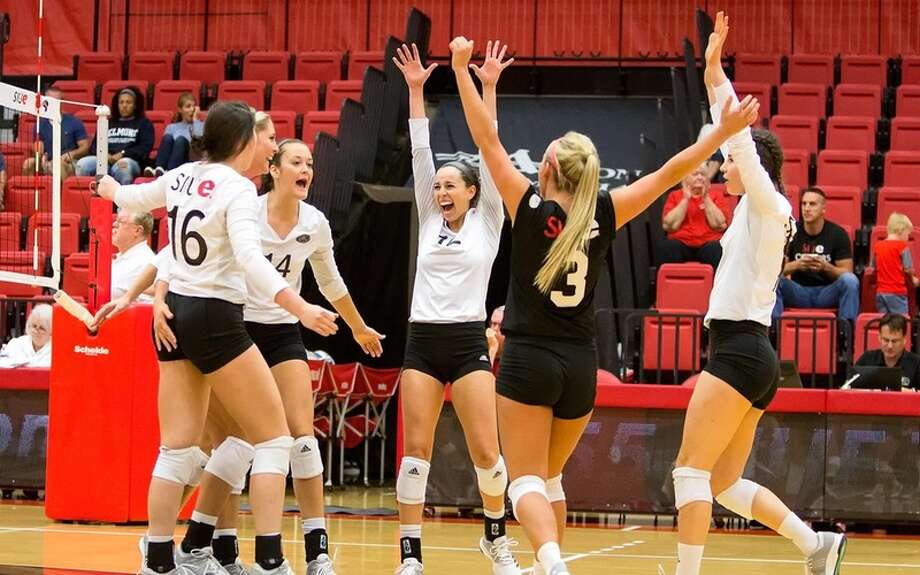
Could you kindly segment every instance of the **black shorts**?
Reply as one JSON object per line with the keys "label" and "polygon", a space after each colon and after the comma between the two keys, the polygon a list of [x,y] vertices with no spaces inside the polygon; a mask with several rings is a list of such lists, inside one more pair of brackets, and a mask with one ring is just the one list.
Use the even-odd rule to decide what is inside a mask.
{"label": "black shorts", "polygon": [[431,376],[444,384],[455,382],[472,372],[481,370],[491,372],[484,322],[476,322],[445,324],[417,323],[409,322],[403,368],[416,370]]}
{"label": "black shorts", "polygon": [[596,346],[593,341],[579,342],[506,334],[496,385],[497,393],[512,400],[529,405],[543,405],[552,407],[554,417],[565,419],[575,419],[585,416],[593,410],[596,396],[597,372],[598,367]]}
{"label": "black shorts", "polygon": [[274,324],[267,324],[247,321],[245,324],[248,334],[263,356],[269,367],[272,367],[287,360],[300,360],[306,362],[308,358],[299,327],[298,323]]}
{"label": "black shorts", "polygon": [[759,323],[751,321],[711,320],[709,325],[710,351],[710,358],[704,370],[727,383],[751,402],[753,407],[763,410],[769,405],[776,393],[779,381],[779,363],[776,353],[769,340],[767,327]]}
{"label": "black shorts", "polygon": [[167,322],[176,337],[178,348],[170,352],[158,351],[158,359],[163,362],[187,359],[203,374],[209,374],[219,369],[246,351],[253,343],[246,330],[243,319],[243,306],[215,298],[206,298],[186,296],[168,292],[165,301],[174,317]]}

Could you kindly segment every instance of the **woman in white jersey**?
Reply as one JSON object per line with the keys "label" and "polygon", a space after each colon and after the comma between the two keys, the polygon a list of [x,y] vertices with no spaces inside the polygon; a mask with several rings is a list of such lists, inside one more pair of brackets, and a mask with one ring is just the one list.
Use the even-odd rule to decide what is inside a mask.
{"label": "woman in white jersey", "polygon": [[[748,519],[754,519],[792,540],[806,557],[806,572],[812,575],[837,575],[847,542],[842,534],[815,533],[769,490],[742,477],[760,419],[776,392],[780,365],[768,338],[777,280],[781,273],[785,246],[794,233],[790,204],[781,191],[782,152],[774,135],[764,130],[744,130],[728,140],[723,167],[728,194],[741,196],[732,222],[722,238],[723,256],[717,269],[705,322],[710,330],[710,360],[698,379],[685,419],[682,444],[673,473],[676,505],[679,511],[678,575],[698,575],[711,517],[713,493],[719,504]],[[720,11],[706,53],[707,64],[705,78],[714,121],[718,126],[720,105],[737,100],[734,91],[721,66],[721,52],[728,30],[727,20]]]}
{"label": "woman in white jersey", "polygon": [[[416,47],[402,46],[394,60],[408,83],[415,197],[419,220],[417,271],[415,278],[401,386],[401,405],[404,429],[404,454],[399,467],[396,488],[400,519],[400,544],[401,564],[397,572],[403,575],[422,573],[421,526],[434,435],[443,400],[445,384],[452,383],[452,401],[462,425],[477,476],[485,514],[485,532],[479,547],[491,562],[493,575],[515,575],[521,572],[509,549],[513,542],[505,534],[504,494],[508,479],[498,446],[494,386],[485,333],[485,298],[493,261],[497,253],[504,217],[501,202],[484,168],[479,175],[465,163],[449,162],[436,171],[429,142],[428,121],[425,114],[424,84],[436,64],[423,68]],[[511,60],[503,63],[504,51],[497,42],[489,48],[483,68],[477,68],[494,123],[495,119],[497,79]]]}
{"label": "woman in white jersey", "polygon": [[[258,283],[257,290],[297,316],[304,325],[326,335],[336,332],[335,315],[303,300],[262,256],[256,214],[258,209],[254,184],[238,174],[250,166],[254,152],[254,112],[242,102],[218,102],[210,108],[202,144],[209,161],[184,165],[151,183],[124,187],[109,177],[100,180],[98,194],[127,209],[148,211],[166,205],[170,221],[170,240],[173,262],[167,303],[174,316],[169,322],[183,359],[172,360],[180,364],[181,377],[165,381],[159,392],[161,446],[149,495],[150,521],[144,574],[167,573],[175,570],[172,535],[184,487],[199,465],[193,448],[202,434],[211,388],[256,446],[244,456],[252,459],[251,496],[257,540],[257,572],[287,572],[280,541],[281,509],[293,438],[289,434],[278,389],[265,362],[245,330],[242,307],[246,297],[246,275]],[[215,563],[209,546],[196,547],[188,566],[195,572],[211,572]],[[195,539],[210,542],[216,518],[196,517],[190,525]]]}
{"label": "woman in white jersey", "polygon": [[593,295],[616,229],[624,225],[705,160],[734,131],[738,131],[756,118],[758,105],[750,99],[727,115],[725,125],[668,161],[662,168],[613,193],[599,191],[600,160],[589,137],[571,131],[549,144],[539,168],[539,194],[528,178],[517,170],[502,145],[484,102],[480,99],[467,68],[474,44],[462,37],[451,42],[452,63],[469,129],[513,221],[511,275],[502,329],[506,339],[496,387],[498,419],[503,452],[506,457],[511,481],[508,491],[515,513],[538,557],[533,572],[560,575],[568,573],[559,548],[566,517],[565,494],[561,485],[562,471],[591,416],[596,392],[597,366]]}

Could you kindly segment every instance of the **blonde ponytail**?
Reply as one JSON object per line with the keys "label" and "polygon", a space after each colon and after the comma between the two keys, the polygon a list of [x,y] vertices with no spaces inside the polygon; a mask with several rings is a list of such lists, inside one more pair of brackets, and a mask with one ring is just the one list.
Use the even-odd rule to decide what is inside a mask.
{"label": "blonde ponytail", "polygon": [[573,194],[571,206],[562,232],[554,240],[535,279],[534,284],[542,293],[549,294],[560,275],[567,271],[571,265],[573,256],[579,251],[586,252],[592,224],[595,218],[599,180],[600,165],[595,147],[589,138],[576,132],[570,132],[554,143],[555,167],[554,178],[559,191],[567,191]]}

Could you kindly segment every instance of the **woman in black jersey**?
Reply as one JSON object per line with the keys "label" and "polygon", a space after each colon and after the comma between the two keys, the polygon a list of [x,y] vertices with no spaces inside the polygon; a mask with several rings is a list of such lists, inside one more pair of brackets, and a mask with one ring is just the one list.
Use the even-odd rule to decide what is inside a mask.
{"label": "woman in black jersey", "polygon": [[503,325],[506,341],[496,387],[501,446],[512,481],[508,491],[514,510],[538,556],[533,573],[568,574],[559,547],[566,511],[560,473],[591,416],[594,404],[597,364],[594,337],[594,289],[616,229],[625,224],[714,153],[726,138],[755,121],[758,102],[747,97],[740,107],[723,110],[723,123],[714,131],[667,162],[662,168],[613,193],[599,192],[599,159],[590,138],[572,131],[549,144],[539,168],[539,193],[525,176],[517,171],[499,140],[496,129],[470,75],[468,66],[474,43],[460,36],[451,43],[452,63],[469,129],[513,221],[511,277]]}

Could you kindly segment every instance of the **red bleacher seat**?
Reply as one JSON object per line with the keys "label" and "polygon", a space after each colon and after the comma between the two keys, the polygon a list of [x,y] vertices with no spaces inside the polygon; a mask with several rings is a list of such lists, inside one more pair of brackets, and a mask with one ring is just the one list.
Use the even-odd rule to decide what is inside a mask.
{"label": "red bleacher seat", "polygon": [[891,123],[891,142],[890,149],[898,151],[916,151],[920,150],[920,117],[895,117]]}
{"label": "red bleacher seat", "polygon": [[897,89],[896,104],[896,116],[901,117],[907,116],[914,117],[920,117],[920,85],[902,85]]}
{"label": "red bleacher seat", "polygon": [[[854,352],[853,357],[854,363],[867,350],[880,349],[878,320],[884,315],[880,313],[860,313],[856,320],[854,338]],[[907,322],[906,347],[907,351],[911,349],[910,322]]]}
{"label": "red bleacher seat", "polygon": [[21,243],[20,233],[22,221],[22,215],[18,212],[6,211],[8,212],[0,212],[0,250],[18,250],[22,248]]}
{"label": "red bleacher seat", "polygon": [[[16,211],[21,213],[23,217],[29,217],[37,211],[51,211],[52,207],[51,203],[52,187],[51,176],[22,176],[16,175],[8,178],[5,202],[5,210],[10,211]],[[37,210],[35,206],[35,189],[39,189],[39,204]]]}
{"label": "red bleacher seat", "polygon": [[151,110],[146,113],[146,116],[153,125],[155,138],[154,140],[153,153],[155,154],[161,142],[166,126],[173,122],[174,112],[162,110]]}
{"label": "red bleacher seat", "polygon": [[270,83],[281,80],[289,80],[290,53],[282,51],[251,51],[244,56],[243,63],[243,80],[260,80]]}
{"label": "red bleacher seat", "polygon": [[177,109],[177,104],[179,96],[185,92],[191,92],[195,99],[195,101],[200,103],[201,97],[201,82],[197,80],[164,80],[156,83],[154,88],[153,101],[149,109],[162,110],[173,112]]}
{"label": "red bleacher seat", "polygon": [[76,213],[82,216],[88,216],[90,201],[92,194],[90,187],[95,178],[91,177],[79,177],[73,176],[67,178],[63,183],[61,190],[61,210],[65,213]]}
{"label": "red bleacher seat", "polygon": [[[38,270],[33,267],[35,260],[31,251],[7,250],[9,251],[0,251],[0,269],[11,272],[21,273],[29,275],[43,275],[46,257],[43,252],[38,252],[37,257]],[[0,282],[0,294],[9,297],[18,297],[27,298],[42,294],[43,288],[22,283],[6,282]]]}
{"label": "red bleacher seat", "polygon": [[779,86],[779,101],[778,110],[779,114],[806,116],[814,116],[823,119],[826,115],[827,89],[824,85],[801,83],[789,83]]}
{"label": "red bleacher seat", "polygon": [[18,114],[18,129],[16,138],[18,142],[34,142],[36,138],[36,120],[34,115],[28,114]]}
{"label": "red bleacher seat", "polygon": [[136,52],[130,55],[128,65],[128,78],[143,78],[150,82],[157,82],[165,80],[172,80],[174,75],[176,56],[175,52]]}
{"label": "red bleacher seat", "polygon": [[784,178],[784,188],[785,194],[792,208],[792,215],[797,221],[799,217],[801,189],[799,186],[786,183]]}
{"label": "red bleacher seat", "polygon": [[131,87],[135,88],[142,93],[146,101],[148,93],[149,85],[147,80],[118,80],[105,82],[102,87],[100,98],[100,102],[105,105],[110,105],[111,99],[116,93],[125,88]]}
{"label": "red bleacher seat", "polygon": [[856,186],[863,190],[868,185],[868,153],[861,150],[822,150],[818,155],[816,185]]}
{"label": "red bleacher seat", "polygon": [[781,81],[781,56],[768,54],[755,54],[739,53],[735,55],[735,82],[750,82],[765,83],[772,86],[780,85]]}
{"label": "red bleacher seat", "polygon": [[[60,217],[60,224],[61,256],[66,257],[72,253],[79,251],[79,238],[80,214],[62,213]],[[38,238],[38,244],[42,249],[51,250],[52,214],[48,212],[40,212],[32,215],[29,219],[27,231],[27,247],[29,242],[28,238],[33,237],[33,231],[37,230]]]}
{"label": "red bleacher seat", "polygon": [[826,135],[826,148],[837,150],[861,150],[872,153],[876,148],[876,121],[875,117],[843,116],[835,115],[827,120]]}
{"label": "red bleacher seat", "polygon": [[183,54],[180,59],[179,80],[196,80],[208,85],[220,83],[225,79],[227,56],[226,52],[220,51],[190,51]]}
{"label": "red bleacher seat", "polygon": [[[877,215],[876,222],[882,226],[886,225],[889,215],[893,212],[898,212],[907,215],[915,225],[920,225],[920,183],[915,181],[912,187],[894,187],[886,186],[881,188],[878,193],[877,204]],[[919,252],[916,257],[920,257]]]}
{"label": "red bleacher seat", "polygon": [[891,151],[886,154],[884,172],[884,186],[916,187],[918,183],[918,175],[920,175],[920,151]]}
{"label": "red bleacher seat", "polygon": [[302,52],[296,55],[294,75],[294,80],[314,80],[325,83],[342,79],[342,60],[343,54],[339,52]]}
{"label": "red bleacher seat", "polygon": [[363,80],[365,69],[369,66],[374,66],[382,70],[385,54],[383,51],[358,51],[349,53],[348,70],[347,80]]}
{"label": "red bleacher seat", "polygon": [[788,76],[787,81],[794,83],[805,83],[820,84],[826,86],[830,86],[834,84],[834,57],[830,55],[808,54],[795,54],[789,57],[788,64]]}
{"label": "red bleacher seat", "polygon": [[887,85],[887,59],[879,55],[841,55],[841,84],[859,83],[874,84],[879,86],[883,86]]}
{"label": "red bleacher seat", "polygon": [[[700,371],[701,332],[702,320],[689,317],[668,317],[667,314],[681,314],[696,313],[692,310],[678,310],[659,308],[659,312],[665,317],[645,317],[643,324],[643,366],[644,370],[679,371]],[[660,341],[660,359],[659,356],[659,339]]]}
{"label": "red bleacher seat", "polygon": [[765,83],[751,82],[735,82],[733,85],[739,99],[743,99],[746,95],[753,95],[760,103],[758,123],[770,118],[771,114],[770,104],[771,100],[771,86]]}
{"label": "red bleacher seat", "polygon": [[34,153],[32,144],[21,142],[12,142],[10,143],[0,143],[0,152],[5,156],[7,176],[14,175],[22,173],[22,167],[26,157],[31,157]]}
{"label": "red bleacher seat", "polygon": [[281,140],[291,138],[297,138],[296,126],[297,112],[289,111],[271,110],[269,113],[275,128],[276,140],[280,142]]}
{"label": "red bleacher seat", "polygon": [[709,297],[713,283],[713,270],[710,265],[698,263],[685,263],[681,264],[663,264],[657,269],[656,290],[656,307],[676,310],[693,311],[704,314],[708,311]]}
{"label": "red bleacher seat", "polygon": [[834,115],[845,116],[860,116],[878,118],[882,111],[882,86],[869,84],[839,84],[834,91]]}
{"label": "red bleacher seat", "polygon": [[303,140],[311,146],[315,140],[316,136],[319,132],[326,132],[334,136],[337,134],[340,111],[316,111],[305,114],[303,126]]}
{"label": "red bleacher seat", "polygon": [[324,110],[335,111],[340,110],[346,98],[361,102],[363,80],[346,80],[344,81],[334,81],[329,83],[327,87]]}
{"label": "red bleacher seat", "polygon": [[245,80],[243,81],[225,81],[220,83],[218,89],[218,100],[241,100],[260,111],[265,108],[265,82],[261,80]]}
{"label": "red bleacher seat", "polygon": [[113,80],[118,80],[122,78],[123,68],[123,58],[122,54],[114,52],[84,52],[77,55],[77,62],[76,79],[81,80],[92,80],[101,84]]}
{"label": "red bleacher seat", "polygon": [[83,109],[75,112],[75,116],[83,122],[85,128],[90,141],[94,138],[96,131],[96,127],[98,119],[94,109]]}
{"label": "red bleacher seat", "polygon": [[[95,90],[96,92],[96,82],[92,80],[58,80],[53,85],[61,90],[63,99],[77,102],[81,102],[92,105],[96,103]],[[87,108],[79,106],[71,104],[62,104],[62,111],[68,113],[74,113],[78,110]]]}
{"label": "red bleacher seat", "polygon": [[901,72],[901,83],[904,85],[920,85],[920,55],[902,55]]}
{"label": "red bleacher seat", "polygon": [[64,263],[62,287],[67,294],[73,297],[81,297],[85,299],[89,299],[89,253],[75,253],[65,258]]}
{"label": "red bleacher seat", "polygon": [[771,117],[770,127],[779,139],[783,149],[801,149],[806,150],[810,153],[816,153],[818,145],[819,118],[815,117],[780,115]]}
{"label": "red bleacher seat", "polygon": [[319,109],[319,100],[320,82],[316,80],[284,80],[273,83],[271,94],[271,109],[280,110],[289,110],[301,114],[305,114]]}
{"label": "red bleacher seat", "polygon": [[845,186],[828,185],[819,187],[825,194],[826,218],[842,226],[850,226],[853,230],[861,228],[862,201],[862,188],[854,186]]}
{"label": "red bleacher seat", "polygon": [[782,170],[784,183],[806,188],[809,184],[809,173],[810,155],[807,150],[799,149],[787,149],[784,147],[783,151],[784,159]]}
{"label": "red bleacher seat", "polygon": [[158,251],[169,243],[169,223],[168,218],[164,217],[158,220],[157,230],[158,230],[156,251]]}
{"label": "red bleacher seat", "polygon": [[779,334],[779,359],[795,361],[800,374],[832,374],[836,372],[835,352],[836,348],[836,315],[832,312],[821,310],[798,310],[787,310],[780,319]]}

